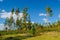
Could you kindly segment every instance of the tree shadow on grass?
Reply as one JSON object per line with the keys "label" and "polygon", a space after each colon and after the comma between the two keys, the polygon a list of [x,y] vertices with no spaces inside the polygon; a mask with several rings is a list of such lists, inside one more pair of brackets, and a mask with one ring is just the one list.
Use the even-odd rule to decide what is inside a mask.
{"label": "tree shadow on grass", "polygon": [[5,40],[23,40],[19,37],[7,37],[9,38],[5,38]]}
{"label": "tree shadow on grass", "polygon": [[17,36],[15,37],[10,37],[4,39],[6,40],[20,40],[31,37],[32,36]]}

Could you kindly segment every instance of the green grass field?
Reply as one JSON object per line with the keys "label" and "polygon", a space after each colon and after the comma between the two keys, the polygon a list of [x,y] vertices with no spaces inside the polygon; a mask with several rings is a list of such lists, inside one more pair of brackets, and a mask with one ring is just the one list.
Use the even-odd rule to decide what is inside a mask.
{"label": "green grass field", "polygon": [[39,36],[28,38],[23,40],[60,40],[60,32],[48,32],[46,33],[45,33]]}
{"label": "green grass field", "polygon": [[[60,32],[56,32],[52,31],[54,32],[46,32],[38,36],[32,37],[28,37],[27,34],[17,34],[7,35],[3,35],[1,40],[5,40],[7,38],[12,37],[17,40],[60,40]],[[1,37],[0,36],[0,38],[1,38]]]}

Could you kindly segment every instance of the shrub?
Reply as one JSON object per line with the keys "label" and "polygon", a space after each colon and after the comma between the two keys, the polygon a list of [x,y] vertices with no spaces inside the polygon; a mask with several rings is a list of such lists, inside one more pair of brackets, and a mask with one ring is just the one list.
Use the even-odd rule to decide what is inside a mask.
{"label": "shrub", "polygon": [[4,40],[22,40],[18,37],[9,37]]}

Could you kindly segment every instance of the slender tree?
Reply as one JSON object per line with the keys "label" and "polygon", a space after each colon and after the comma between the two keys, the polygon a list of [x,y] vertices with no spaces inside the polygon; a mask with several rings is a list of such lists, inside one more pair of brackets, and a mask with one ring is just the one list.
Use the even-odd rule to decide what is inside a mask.
{"label": "slender tree", "polygon": [[14,7],[11,12],[12,12],[12,16],[14,13]]}
{"label": "slender tree", "polygon": [[23,21],[22,26],[24,29],[25,27],[27,31],[26,24],[26,19],[28,14],[27,13],[27,7],[25,7],[23,11]]}
{"label": "slender tree", "polygon": [[9,23],[9,18],[7,17],[4,23],[5,29],[7,31],[8,31],[8,27],[7,27]]}
{"label": "slender tree", "polygon": [[19,29],[19,11],[20,13],[19,9],[20,8],[18,8],[15,13],[17,16],[16,23],[15,24],[18,29]]}
{"label": "slender tree", "polygon": [[19,25],[19,19],[17,18],[16,20],[16,24],[15,24],[18,29]]}
{"label": "slender tree", "polygon": [[9,28],[11,29],[13,21],[13,20],[14,8],[13,8],[11,12],[11,16],[9,20]]}
{"label": "slender tree", "polygon": [[50,7],[47,7],[46,10],[47,14],[46,12],[47,16],[46,15],[47,23],[48,26],[48,23],[49,25],[48,20],[49,15],[51,18],[52,14],[52,11]]}
{"label": "slender tree", "polygon": [[31,24],[32,24],[30,19],[30,15],[28,15],[28,29],[31,30],[32,26],[31,28]]}
{"label": "slender tree", "polygon": [[18,16],[20,11],[19,12],[19,8],[17,9],[15,14]]}
{"label": "slender tree", "polygon": [[59,27],[60,25],[60,21],[58,19],[57,24]]}
{"label": "slender tree", "polygon": [[11,16],[9,20],[9,29],[11,29],[13,21],[13,17]]}

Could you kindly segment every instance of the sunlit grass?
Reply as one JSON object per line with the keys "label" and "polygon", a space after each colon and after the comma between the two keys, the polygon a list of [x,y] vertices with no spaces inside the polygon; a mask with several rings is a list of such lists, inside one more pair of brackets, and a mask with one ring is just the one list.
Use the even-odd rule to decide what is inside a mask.
{"label": "sunlit grass", "polygon": [[[3,40],[10,37],[17,38],[18,40],[18,38],[22,40],[60,40],[60,32],[58,31],[53,31],[49,32],[45,32],[41,34],[43,35],[40,35],[32,37],[28,37],[28,35],[26,34],[12,34],[6,35],[2,35],[2,38]],[[1,37],[0,36],[0,38],[1,38]]]}
{"label": "sunlit grass", "polygon": [[44,33],[43,35],[30,38],[24,39],[25,40],[60,40],[60,32],[47,32],[49,33]]}

